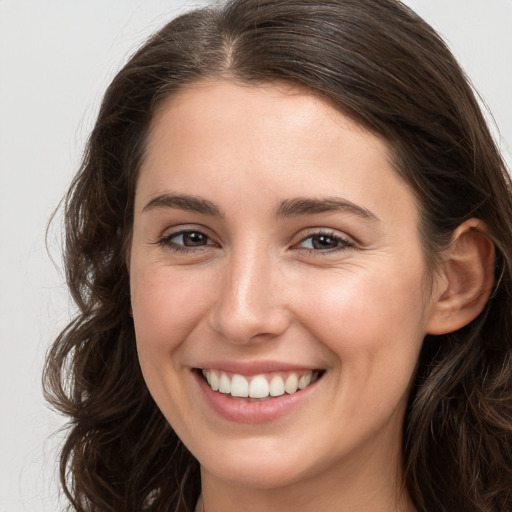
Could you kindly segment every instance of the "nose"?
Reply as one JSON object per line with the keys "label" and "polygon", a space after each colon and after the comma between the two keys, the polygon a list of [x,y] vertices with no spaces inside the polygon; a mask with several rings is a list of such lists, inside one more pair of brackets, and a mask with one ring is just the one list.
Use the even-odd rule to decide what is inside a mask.
{"label": "nose", "polygon": [[265,250],[246,251],[233,255],[224,262],[218,291],[215,295],[216,301],[209,313],[209,322],[211,328],[232,343],[244,344],[271,339],[280,335],[287,329],[290,319],[286,298],[286,288],[284,276],[279,266]]}

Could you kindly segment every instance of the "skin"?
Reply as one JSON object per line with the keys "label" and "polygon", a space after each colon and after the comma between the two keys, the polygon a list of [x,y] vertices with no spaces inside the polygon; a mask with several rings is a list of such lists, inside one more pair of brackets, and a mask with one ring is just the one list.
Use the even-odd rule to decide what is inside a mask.
{"label": "skin", "polygon": [[[247,86],[226,82],[207,81],[188,87],[164,101],[154,117],[136,191],[133,233],[129,262],[133,313],[141,368],[152,395],[171,425],[201,464],[203,494],[206,511],[413,511],[406,492],[402,492],[401,435],[405,407],[423,338],[431,330],[444,330],[439,324],[439,301],[448,299],[447,280],[441,273],[430,281],[418,233],[418,211],[413,194],[392,169],[386,144],[309,92],[285,85]],[[222,419],[208,407],[198,390],[193,370],[208,360],[250,361],[273,360],[327,370],[307,399],[282,418],[261,424],[243,424]],[[331,198],[356,205],[361,211],[343,208],[330,211],[275,215],[280,205],[296,198],[320,200]],[[193,196],[213,203],[219,214],[192,211],[154,199],[163,196]],[[203,234],[203,245],[183,247],[184,237],[174,234],[184,229]],[[326,249],[318,248],[318,232],[328,236]]]}

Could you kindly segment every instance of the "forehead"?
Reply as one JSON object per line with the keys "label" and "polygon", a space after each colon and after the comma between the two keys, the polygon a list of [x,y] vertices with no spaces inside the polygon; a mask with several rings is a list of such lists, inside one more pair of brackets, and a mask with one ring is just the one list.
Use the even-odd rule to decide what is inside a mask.
{"label": "forehead", "polygon": [[204,196],[205,191],[220,201],[228,190],[236,191],[238,197],[259,197],[259,202],[271,196],[280,201],[293,197],[332,196],[334,192],[350,195],[349,200],[369,203],[388,203],[396,201],[396,188],[412,201],[412,194],[395,172],[390,161],[390,152],[386,143],[309,91],[285,84],[252,86],[220,81],[204,81],[185,88],[165,100],[156,111],[150,129],[137,190],[138,200],[169,191]]}
{"label": "forehead", "polygon": [[364,138],[366,143],[387,159],[389,153],[387,143],[367,130],[332,106],[330,102],[308,89],[287,83],[255,84],[226,81],[204,80],[186,86],[164,100],[155,111],[150,127],[147,154],[159,144],[176,142],[177,147],[180,140],[195,138],[204,152],[208,143],[217,141],[221,147],[229,140],[246,140],[249,135],[254,145],[263,140],[267,143],[273,138],[275,147],[287,148],[306,136],[310,144],[300,146],[298,156],[315,150],[321,146],[325,149],[333,142],[342,142],[340,135],[344,132],[343,138],[347,140],[347,135],[351,133],[358,138]]}

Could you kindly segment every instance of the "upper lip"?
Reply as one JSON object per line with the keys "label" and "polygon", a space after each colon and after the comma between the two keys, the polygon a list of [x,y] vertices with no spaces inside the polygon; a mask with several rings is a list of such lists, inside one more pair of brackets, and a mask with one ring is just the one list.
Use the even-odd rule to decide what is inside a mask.
{"label": "upper lip", "polygon": [[202,370],[209,370],[209,369],[229,372],[248,376],[281,371],[300,371],[315,370],[322,369],[317,366],[313,366],[309,364],[298,364],[294,363],[270,360],[254,361],[204,361],[196,367]]}

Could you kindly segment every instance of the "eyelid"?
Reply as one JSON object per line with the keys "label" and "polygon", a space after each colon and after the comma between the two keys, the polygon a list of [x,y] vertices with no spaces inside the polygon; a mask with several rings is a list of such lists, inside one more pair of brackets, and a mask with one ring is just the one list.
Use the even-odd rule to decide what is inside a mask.
{"label": "eyelid", "polygon": [[[346,234],[330,228],[310,228],[307,234],[301,236],[298,242],[295,243],[291,246],[296,250],[326,255],[332,253],[346,250],[356,246],[357,243],[354,238]],[[305,248],[300,246],[303,242],[315,236],[324,236],[332,238],[341,242],[339,246],[329,249],[321,250],[323,249]]]}
{"label": "eyelid", "polygon": [[[196,225],[180,225],[172,227],[167,227],[159,237],[151,243],[178,252],[199,252],[211,247],[220,247],[220,245],[211,234],[211,230],[205,226],[194,224]],[[307,253],[327,255],[336,252],[347,250],[359,244],[353,237],[335,229],[322,227],[304,229],[300,234],[300,238],[290,246],[291,249]],[[316,236],[322,236],[329,237],[340,242],[338,246],[324,249],[300,247],[305,241]],[[189,246],[171,241],[174,238],[189,233],[198,233],[202,235],[207,239],[205,245]]]}
{"label": "eyelid", "polygon": [[[177,252],[196,252],[204,250],[208,247],[220,246],[217,242],[215,242],[214,237],[210,234],[210,230],[203,226],[197,225],[178,225],[180,226],[169,227],[165,229],[162,235],[161,235],[152,243]],[[178,244],[171,241],[174,238],[189,233],[198,233],[204,236],[207,240],[207,244],[196,246],[189,246]]]}

